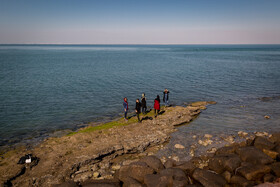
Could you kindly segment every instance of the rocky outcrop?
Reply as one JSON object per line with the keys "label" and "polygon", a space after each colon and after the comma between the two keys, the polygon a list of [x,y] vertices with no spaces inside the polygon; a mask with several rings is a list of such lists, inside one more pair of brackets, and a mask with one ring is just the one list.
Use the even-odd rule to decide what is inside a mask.
{"label": "rocky outcrop", "polygon": [[[73,135],[59,138],[50,138],[39,145],[29,150],[23,148],[4,154],[1,159],[0,176],[0,184],[9,182],[11,185],[20,186],[49,186],[62,183],[66,181],[72,181],[80,183],[84,181],[93,180],[112,179],[115,172],[122,165],[129,165],[133,172],[127,181],[136,185],[137,181],[143,184],[145,175],[154,173],[164,169],[163,164],[153,157],[145,158],[139,162],[143,164],[129,164],[134,160],[138,160],[142,157],[148,154],[152,154],[163,147],[161,145],[168,141],[172,132],[176,131],[176,126],[191,122],[200,112],[200,108],[191,106],[185,107],[178,106],[174,107],[168,107],[161,111],[161,115],[154,119],[150,116],[143,118],[142,123],[137,123],[135,117],[131,117],[127,125],[125,121],[117,121],[122,124],[116,127],[102,130],[98,130],[90,132],[84,129],[84,133],[77,133]],[[24,173],[20,175],[17,174],[22,170],[22,166],[17,165],[18,159],[27,153],[31,153],[41,159],[39,164],[31,169],[26,169]]]}

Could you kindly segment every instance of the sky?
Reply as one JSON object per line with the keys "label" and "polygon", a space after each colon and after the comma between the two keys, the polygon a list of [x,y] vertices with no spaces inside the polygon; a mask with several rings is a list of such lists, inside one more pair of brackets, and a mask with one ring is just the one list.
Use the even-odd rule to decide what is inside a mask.
{"label": "sky", "polygon": [[0,44],[280,44],[280,0],[47,0],[46,0],[0,0]]}

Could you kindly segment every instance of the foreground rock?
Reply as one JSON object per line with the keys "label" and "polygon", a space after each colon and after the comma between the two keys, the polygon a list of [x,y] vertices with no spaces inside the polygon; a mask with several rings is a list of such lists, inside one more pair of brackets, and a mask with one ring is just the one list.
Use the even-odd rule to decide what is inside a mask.
{"label": "foreground rock", "polygon": [[[130,165],[131,160],[138,160],[142,157],[157,151],[161,145],[168,141],[172,132],[176,131],[175,126],[190,122],[200,113],[200,107],[195,107],[191,106],[185,107],[176,106],[167,108],[155,119],[148,117],[143,120],[142,123],[131,123],[135,117],[129,120],[129,125],[125,124],[109,129],[90,132],[84,129],[85,132],[59,138],[50,138],[31,150],[27,150],[24,148],[11,151],[0,157],[0,184],[19,186],[50,186],[56,184],[60,184],[69,181],[73,181],[79,183],[90,180],[112,179],[115,172],[122,165],[127,165],[132,171],[125,181],[130,184],[143,183],[145,175],[152,174],[160,171],[165,168],[161,162],[151,157],[143,160],[137,164]],[[31,153],[41,159],[35,167],[30,168],[28,164],[22,165],[17,164],[19,158],[27,153]],[[120,176],[122,177],[125,169],[121,168]]]}

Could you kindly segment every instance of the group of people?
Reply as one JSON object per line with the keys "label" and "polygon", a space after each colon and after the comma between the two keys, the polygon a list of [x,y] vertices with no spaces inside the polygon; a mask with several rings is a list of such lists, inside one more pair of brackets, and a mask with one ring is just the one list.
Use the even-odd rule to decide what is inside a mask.
{"label": "group of people", "polygon": [[[136,99],[135,112],[139,123],[141,121],[139,116],[141,112],[144,114],[146,114],[147,110],[147,104],[146,100],[145,93],[142,93],[141,101],[141,103],[139,99]],[[156,118],[159,113],[160,109],[160,97],[158,94],[154,101],[154,110],[155,116]],[[163,93],[163,101],[165,104],[165,106],[168,106],[169,104],[169,92],[166,88]],[[123,104],[124,110],[124,116],[125,120],[128,120],[127,116],[128,110],[128,101],[126,97],[125,96]]]}

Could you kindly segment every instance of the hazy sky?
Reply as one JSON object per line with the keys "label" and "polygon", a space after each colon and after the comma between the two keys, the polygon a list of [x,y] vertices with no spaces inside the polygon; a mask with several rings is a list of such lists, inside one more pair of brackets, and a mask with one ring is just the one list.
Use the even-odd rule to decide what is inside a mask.
{"label": "hazy sky", "polygon": [[73,44],[270,44],[280,44],[280,0],[191,0],[193,1],[184,0],[77,0],[0,0],[0,43],[18,43]]}

